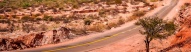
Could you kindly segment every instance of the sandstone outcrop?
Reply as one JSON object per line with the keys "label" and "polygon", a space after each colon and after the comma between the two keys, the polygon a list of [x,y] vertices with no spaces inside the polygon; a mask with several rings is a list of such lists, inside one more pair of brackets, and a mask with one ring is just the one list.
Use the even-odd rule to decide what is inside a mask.
{"label": "sandstone outcrop", "polygon": [[16,38],[5,38],[7,37],[3,38],[0,38],[0,51],[11,50],[21,49],[30,48],[43,45],[47,44],[58,43],[63,41],[63,39],[68,39],[66,38],[70,39],[71,38],[69,34],[70,32],[70,30],[66,28],[62,27],[57,30],[54,30],[46,32],[32,33],[28,35],[21,36]]}
{"label": "sandstone outcrop", "polygon": [[174,38],[171,43],[171,46],[168,47],[162,50],[162,52],[164,52],[172,50],[174,48],[181,48],[179,49],[183,52],[190,52],[191,51],[190,47],[191,49],[191,4],[190,3],[186,3],[185,5],[186,7],[181,10],[180,10],[178,18],[177,16],[177,21],[180,26],[180,29],[176,34]]}

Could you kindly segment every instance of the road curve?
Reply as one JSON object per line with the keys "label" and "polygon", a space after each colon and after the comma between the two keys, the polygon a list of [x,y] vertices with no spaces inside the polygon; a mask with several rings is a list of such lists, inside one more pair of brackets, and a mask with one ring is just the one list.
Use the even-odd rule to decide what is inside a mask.
{"label": "road curve", "polygon": [[[113,42],[121,40],[125,38],[127,38],[133,36],[133,34],[139,33],[139,31],[141,28],[141,27],[133,25],[132,26],[126,27],[122,29],[118,30],[116,30],[118,31],[102,34],[106,36],[98,37],[94,38],[83,41],[72,43],[74,44],[66,45],[58,46],[46,48],[40,49],[30,50],[26,50],[14,51],[17,52],[80,52],[86,50],[95,48],[101,46],[106,45]],[[160,10],[153,15],[151,16],[156,16],[156,15],[160,18],[164,18],[177,4],[179,0],[172,0],[171,3]]]}

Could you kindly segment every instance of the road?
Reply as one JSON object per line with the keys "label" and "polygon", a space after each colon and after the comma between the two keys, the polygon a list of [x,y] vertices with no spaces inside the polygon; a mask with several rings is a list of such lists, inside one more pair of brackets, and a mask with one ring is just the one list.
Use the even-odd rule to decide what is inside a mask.
{"label": "road", "polygon": [[[102,34],[104,35],[100,37],[96,37],[82,41],[77,42],[67,45],[58,46],[50,47],[45,48],[41,49],[27,50],[23,50],[17,52],[80,52],[85,50],[92,49],[97,47],[106,45],[110,43],[118,41],[123,39],[126,38],[130,37],[137,33],[139,33],[139,31],[141,28],[141,27],[133,25],[132,26],[126,27],[122,29],[117,30],[117,31],[106,33]],[[156,15],[160,18],[164,18],[177,4],[179,0],[172,0],[171,3],[160,10],[152,15],[152,16],[156,16]]]}

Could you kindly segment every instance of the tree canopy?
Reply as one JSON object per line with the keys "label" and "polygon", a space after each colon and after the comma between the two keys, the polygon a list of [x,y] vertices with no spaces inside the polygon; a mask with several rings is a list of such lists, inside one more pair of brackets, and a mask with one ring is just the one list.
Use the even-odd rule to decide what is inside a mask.
{"label": "tree canopy", "polygon": [[145,40],[147,51],[148,52],[149,52],[149,45],[150,41],[152,41],[154,39],[163,39],[171,35],[175,32],[176,28],[176,26],[173,22],[169,22],[164,20],[157,17],[147,17],[149,18],[139,19],[139,21],[135,24],[138,25],[139,25],[143,27],[143,30],[140,30],[140,33],[147,36],[145,37],[146,39]]}

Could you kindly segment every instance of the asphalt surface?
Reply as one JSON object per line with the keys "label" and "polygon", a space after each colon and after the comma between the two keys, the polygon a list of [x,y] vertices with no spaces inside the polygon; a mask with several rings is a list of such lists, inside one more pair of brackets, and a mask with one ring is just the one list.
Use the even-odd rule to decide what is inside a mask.
{"label": "asphalt surface", "polygon": [[[103,35],[104,36],[96,37],[82,41],[73,43],[68,45],[57,46],[44,48],[42,49],[27,50],[15,51],[18,52],[86,52],[83,50],[87,50],[102,46],[107,45],[107,44],[115,42],[126,38],[131,37],[135,34],[139,33],[139,31],[141,28],[141,27],[133,25],[132,26],[126,27],[122,29],[118,30],[114,32],[111,32],[103,34]],[[164,18],[177,4],[179,0],[172,0],[171,3],[160,10],[152,15],[153,16],[158,16],[160,18]]]}

